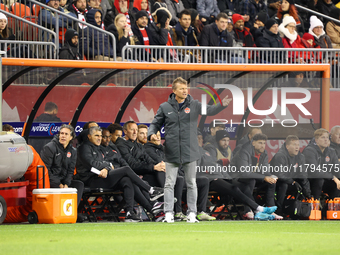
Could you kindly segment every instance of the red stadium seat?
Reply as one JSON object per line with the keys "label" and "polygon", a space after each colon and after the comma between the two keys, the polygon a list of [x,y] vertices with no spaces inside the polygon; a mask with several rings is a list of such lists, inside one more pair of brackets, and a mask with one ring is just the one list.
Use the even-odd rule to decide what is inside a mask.
{"label": "red stadium seat", "polygon": [[38,5],[34,4],[32,7],[32,15],[38,17],[39,15],[39,11],[40,13],[41,7]]}
{"label": "red stadium seat", "polygon": [[16,2],[17,3],[13,3],[11,7],[11,13],[15,15],[20,17],[25,18],[29,16],[31,16],[31,11],[29,7],[23,4]]}

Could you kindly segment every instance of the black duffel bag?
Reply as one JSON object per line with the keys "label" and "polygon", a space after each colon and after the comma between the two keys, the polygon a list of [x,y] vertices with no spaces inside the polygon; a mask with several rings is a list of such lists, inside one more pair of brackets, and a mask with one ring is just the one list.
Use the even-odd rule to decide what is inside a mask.
{"label": "black duffel bag", "polygon": [[287,215],[289,215],[289,217],[293,219],[306,218],[310,216],[311,212],[311,204],[307,202],[300,201],[304,199],[304,197],[300,190],[297,194],[294,198],[286,198],[283,205],[283,213]]}

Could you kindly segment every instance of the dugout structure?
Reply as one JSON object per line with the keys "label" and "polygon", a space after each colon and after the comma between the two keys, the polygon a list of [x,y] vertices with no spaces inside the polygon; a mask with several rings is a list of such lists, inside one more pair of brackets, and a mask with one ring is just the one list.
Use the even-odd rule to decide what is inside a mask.
{"label": "dugout structure", "polygon": [[[215,117],[229,121],[227,125],[233,139],[240,139],[247,131],[249,119],[254,125],[262,120],[269,119],[263,126],[264,132],[273,140],[283,139],[289,134],[295,134],[304,139],[310,139],[315,128],[322,127],[329,130],[330,117],[329,113],[330,107],[329,102],[331,85],[329,81],[330,69],[329,64],[268,65],[254,64],[188,64],[107,62],[2,58],[2,95],[4,100],[2,110],[4,123],[12,124],[31,144],[44,139],[50,139],[58,130],[59,123],[45,124],[36,124],[35,119],[44,112],[45,102],[56,102],[59,110],[57,115],[63,123],[70,123],[76,128],[76,132],[80,132],[84,122],[94,120],[106,126],[112,122],[121,123],[131,119],[141,123],[150,123],[160,103],[164,102],[172,91],[171,84],[175,77],[181,76],[190,82],[190,93],[195,99],[202,100],[205,93],[208,104],[214,104],[214,100],[218,102],[218,94],[222,100],[225,95],[233,96],[228,89],[215,89],[215,93],[209,87],[213,87],[217,84],[227,84],[237,86],[244,94],[244,113],[240,115],[233,115],[236,105],[232,105]],[[305,105],[312,115],[305,115],[293,104],[286,113],[286,117],[297,121],[297,127],[290,129],[283,129],[280,121],[271,121],[283,117],[280,107],[282,103],[281,91],[283,87],[296,87],[301,87],[311,92],[311,98]],[[275,87],[277,91],[278,106],[275,112],[268,115],[258,116],[254,115],[248,107],[248,96],[252,96],[251,100],[255,109],[266,110],[272,106]],[[296,85],[294,76],[289,76],[293,72],[303,72],[308,84]],[[199,119],[199,128],[204,132],[208,131],[207,127],[214,118],[204,116]],[[302,98],[303,94],[297,95],[292,95],[292,99]],[[230,127],[230,119],[239,124]],[[314,128],[310,123],[312,119],[314,123]],[[248,89],[252,88],[250,95]]]}

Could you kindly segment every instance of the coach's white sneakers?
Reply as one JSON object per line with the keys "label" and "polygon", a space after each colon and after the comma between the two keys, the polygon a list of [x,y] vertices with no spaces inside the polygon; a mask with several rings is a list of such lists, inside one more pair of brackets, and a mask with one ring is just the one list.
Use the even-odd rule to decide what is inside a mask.
{"label": "coach's white sneakers", "polygon": [[194,212],[190,212],[187,217],[187,222],[190,223],[199,223],[199,222],[196,218],[196,214]]}
{"label": "coach's white sneakers", "polygon": [[168,211],[165,215],[165,220],[164,218],[163,222],[170,223],[174,223],[174,217],[173,213],[169,212]]}

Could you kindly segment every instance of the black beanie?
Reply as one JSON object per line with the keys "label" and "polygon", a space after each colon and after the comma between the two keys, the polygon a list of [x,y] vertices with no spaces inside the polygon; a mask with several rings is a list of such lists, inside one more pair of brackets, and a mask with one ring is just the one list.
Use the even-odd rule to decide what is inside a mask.
{"label": "black beanie", "polygon": [[70,43],[68,44],[74,47],[78,46],[76,44],[75,46],[72,42],[72,38],[75,36],[78,36],[78,32],[73,29],[68,29],[65,33],[65,39],[64,37],[65,42],[66,42]]}
{"label": "black beanie", "polygon": [[225,130],[218,130],[216,133],[216,141],[217,143],[222,139],[226,137],[227,137],[231,138],[230,137],[229,133]]}
{"label": "black beanie", "polygon": [[138,11],[135,15],[136,22],[139,18],[146,16],[147,17],[148,17],[148,13],[144,10],[140,10],[142,11]]}
{"label": "black beanie", "polygon": [[290,5],[294,5],[295,4],[295,0],[287,0],[287,3],[288,1]]}
{"label": "black beanie", "polygon": [[162,17],[166,17],[169,18],[169,15],[167,11],[160,9],[159,8],[156,12],[157,20],[159,23]]}
{"label": "black beanie", "polygon": [[266,24],[268,18],[267,13],[263,12],[259,12],[261,13],[258,13],[258,16],[257,14],[255,20],[259,20],[260,21],[264,24]]}
{"label": "black beanie", "polygon": [[266,29],[270,30],[269,29],[275,24],[279,24],[278,23],[277,21],[273,19],[269,19],[265,24]]}

